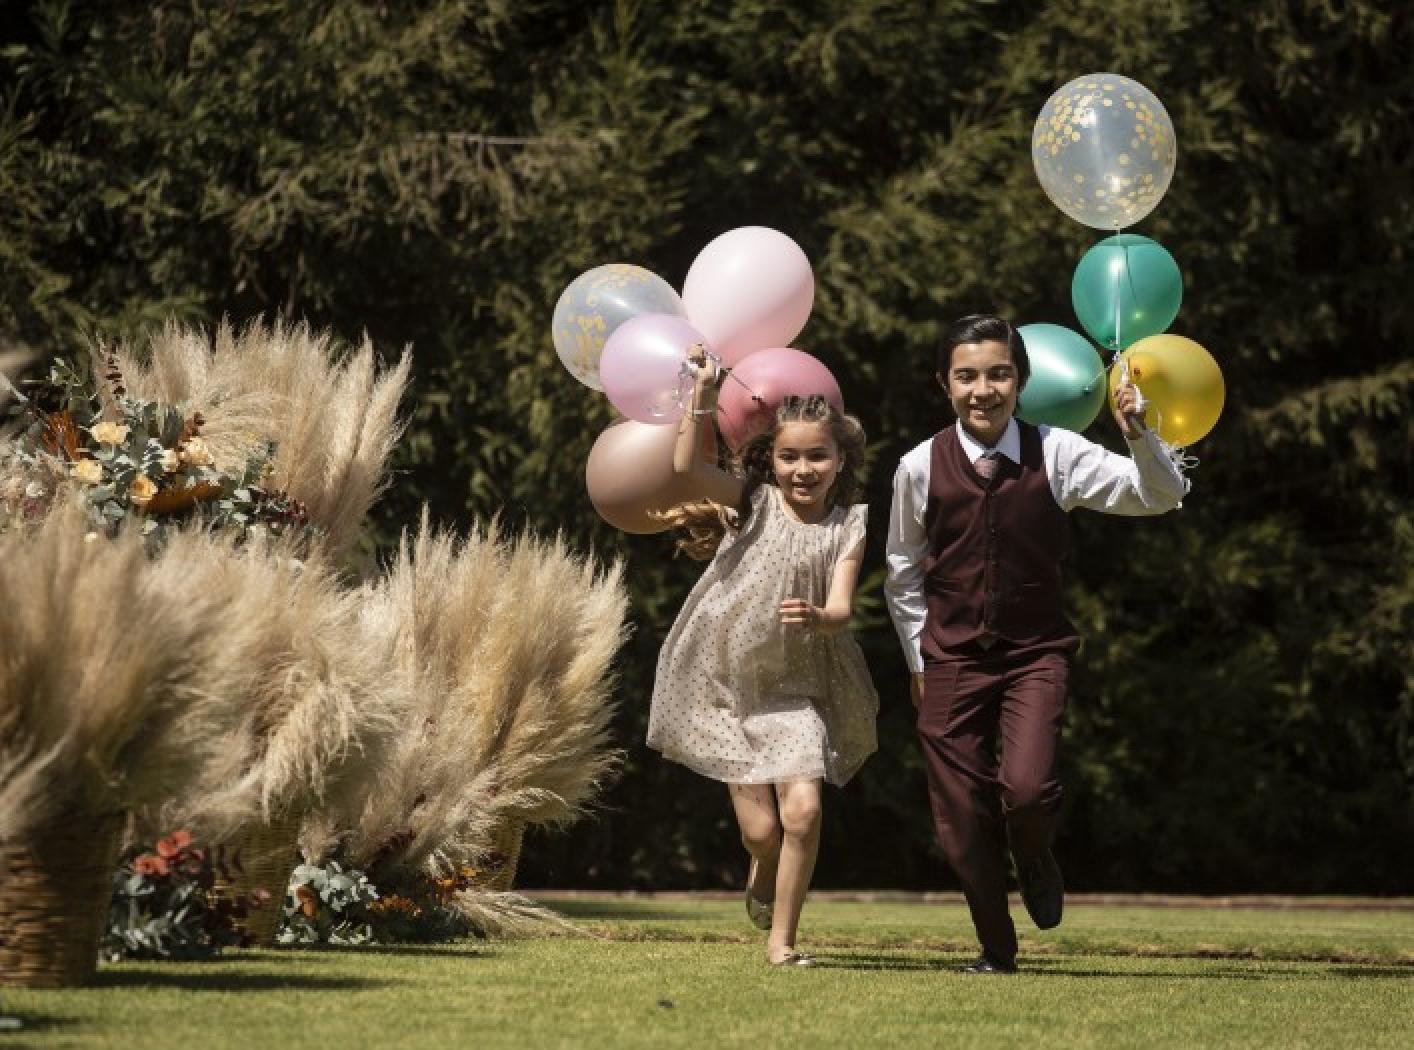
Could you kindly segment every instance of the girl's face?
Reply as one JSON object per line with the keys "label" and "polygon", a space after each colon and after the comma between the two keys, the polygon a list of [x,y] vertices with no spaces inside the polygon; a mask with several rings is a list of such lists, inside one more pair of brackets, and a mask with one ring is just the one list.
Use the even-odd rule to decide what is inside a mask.
{"label": "girl's face", "polygon": [[842,465],[841,452],[827,424],[809,422],[789,422],[781,425],[773,442],[772,467],[776,483],[789,504],[805,519],[828,510],[828,495]]}
{"label": "girl's face", "polygon": [[964,343],[954,347],[948,372],[938,376],[964,429],[984,445],[993,446],[1002,436],[1015,411],[1020,390],[1017,369],[1006,344],[995,339],[976,343]]}

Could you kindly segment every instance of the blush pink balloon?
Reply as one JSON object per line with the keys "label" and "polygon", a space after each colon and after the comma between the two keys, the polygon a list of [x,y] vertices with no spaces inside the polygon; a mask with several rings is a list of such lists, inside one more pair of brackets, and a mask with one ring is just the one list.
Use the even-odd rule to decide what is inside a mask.
{"label": "blush pink balloon", "polygon": [[704,335],[682,318],[665,314],[644,314],[625,321],[606,341],[600,361],[599,374],[604,391],[618,410],[631,419],[645,423],[669,423],[681,418],[684,396],[690,392],[690,379],[683,371],[691,345],[707,342]]}
{"label": "blush pink balloon", "polygon": [[726,365],[733,365],[758,349],[786,345],[803,330],[813,306],[814,285],[812,270],[803,250],[789,237],[769,227],[751,226],[732,230],[711,241],[693,261],[683,285],[682,300],[689,319],[706,337],[710,347]]}
{"label": "blush pink balloon", "polygon": [[[596,440],[589,455],[585,470],[586,485],[592,504],[604,520],[624,532],[646,535],[665,531],[667,526],[650,515],[654,511],[663,511],[682,502],[704,498],[731,499],[719,484],[705,483],[699,476],[675,474],[672,463],[678,428],[624,420],[611,425]],[[702,459],[711,465],[716,463],[716,443],[713,429],[704,418],[701,428]]]}
{"label": "blush pink balloon", "polygon": [[787,395],[822,396],[841,413],[845,410],[839,384],[825,365],[809,354],[792,348],[769,348],[758,350],[743,359],[733,369],[720,389],[717,412],[718,427],[729,448],[737,452],[755,437],[769,429],[781,402]]}

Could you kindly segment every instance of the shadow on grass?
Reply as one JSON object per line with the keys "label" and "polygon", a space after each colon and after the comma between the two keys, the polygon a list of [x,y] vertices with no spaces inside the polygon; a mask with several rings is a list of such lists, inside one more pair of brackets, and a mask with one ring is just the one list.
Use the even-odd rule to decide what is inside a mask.
{"label": "shadow on grass", "polygon": [[1334,976],[1359,979],[1381,979],[1414,980],[1414,966],[1345,966],[1333,967],[1330,972]]}
{"label": "shadow on grass", "polygon": [[548,900],[549,904],[558,912],[568,918],[626,921],[650,921],[687,922],[703,920],[721,921],[721,911],[698,911],[656,909],[649,907],[622,907],[613,902],[587,901],[562,901]]}
{"label": "shadow on grass", "polygon": [[[1020,977],[1052,976],[1108,979],[1219,980],[1273,981],[1305,976],[1336,977],[1346,979],[1414,979],[1414,967],[1300,964],[1311,967],[1309,971],[1291,970],[1273,971],[1261,969],[1254,964],[1243,966],[1230,963],[1209,965],[1200,970],[1182,970],[1157,964],[1152,968],[1132,970],[1114,970],[1077,966],[1065,959],[1022,958]],[[870,952],[832,952],[816,956],[817,968],[871,971],[960,973],[961,967],[972,960],[968,956],[912,957]]]}
{"label": "shadow on grass", "polygon": [[[72,1027],[76,1024],[73,1019],[51,1017],[19,1011],[8,1011],[0,1010],[0,1022],[12,1022],[6,1025],[0,1025],[0,1046],[9,1045],[23,1045],[22,1041],[27,1037],[42,1033],[56,1033],[63,1029]],[[16,1027],[13,1022],[19,1022]]]}
{"label": "shadow on grass", "polygon": [[445,945],[391,944],[347,945],[293,945],[281,948],[280,952],[301,952],[316,956],[378,956],[382,955],[436,957],[483,960],[493,958],[496,953],[481,942],[459,948]]}
{"label": "shadow on grass", "polygon": [[393,982],[374,979],[286,974],[241,974],[226,972],[199,973],[166,971],[152,968],[99,971],[91,987],[171,987],[194,991],[255,992],[282,990],[368,990],[391,987]]}

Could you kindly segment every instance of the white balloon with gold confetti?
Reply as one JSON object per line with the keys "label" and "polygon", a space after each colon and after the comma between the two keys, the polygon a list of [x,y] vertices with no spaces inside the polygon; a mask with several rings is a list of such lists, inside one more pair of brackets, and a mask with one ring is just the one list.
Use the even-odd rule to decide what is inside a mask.
{"label": "white balloon with gold confetti", "polygon": [[645,314],[667,314],[683,318],[685,310],[679,294],[658,275],[634,264],[614,263],[596,267],[580,275],[565,288],[556,305],[552,321],[552,337],[557,355],[570,373],[583,384],[600,391],[604,389],[599,373],[600,360],[606,341],[626,321]]}
{"label": "white balloon with gold confetti", "polygon": [[1118,74],[1101,72],[1075,78],[1053,94],[1042,107],[1032,134],[1032,158],[1041,186],[1053,203],[1072,219],[1098,229],[1119,230],[1147,217],[1165,193],[1175,170],[1176,146],[1172,120],[1156,96],[1140,83]]}

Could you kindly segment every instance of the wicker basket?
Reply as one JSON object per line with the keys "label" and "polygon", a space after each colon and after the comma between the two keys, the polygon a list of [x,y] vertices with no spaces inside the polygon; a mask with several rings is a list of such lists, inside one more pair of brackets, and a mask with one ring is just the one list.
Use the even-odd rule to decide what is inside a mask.
{"label": "wicker basket", "polygon": [[290,874],[299,861],[298,837],[301,821],[299,817],[288,817],[266,825],[252,824],[221,846],[229,873],[218,873],[215,889],[228,896],[263,890],[271,895],[265,904],[250,911],[242,923],[257,947],[272,946],[281,923]]}
{"label": "wicker basket", "polygon": [[499,892],[509,891],[513,887],[525,829],[524,822],[512,821],[502,825],[492,836],[492,850],[480,867],[478,876],[470,881],[470,888]]}
{"label": "wicker basket", "polygon": [[71,814],[22,839],[0,843],[0,984],[43,989],[87,984],[95,974],[99,947],[111,900],[113,875],[119,862],[120,815]]}

